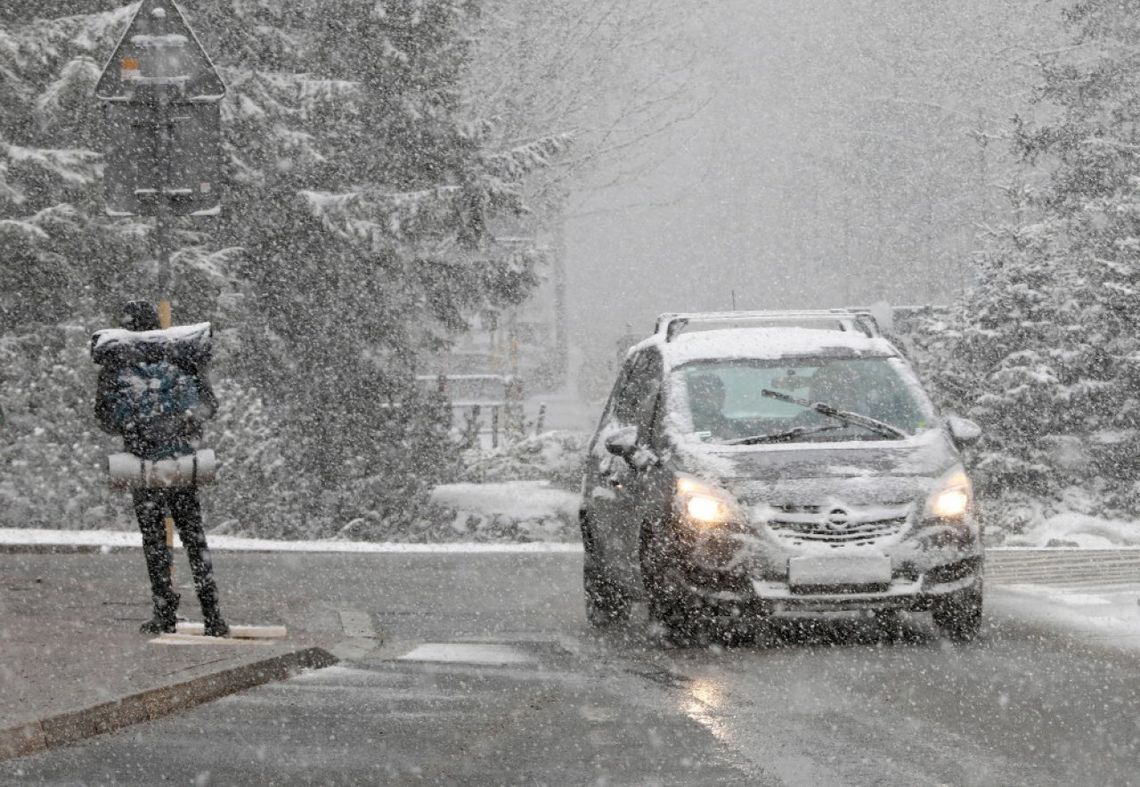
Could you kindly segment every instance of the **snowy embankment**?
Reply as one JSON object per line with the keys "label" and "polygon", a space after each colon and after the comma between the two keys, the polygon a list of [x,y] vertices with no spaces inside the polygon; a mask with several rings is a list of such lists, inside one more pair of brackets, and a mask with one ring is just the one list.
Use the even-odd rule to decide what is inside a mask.
{"label": "snowy embankment", "polygon": [[[431,492],[432,506],[446,513],[454,537],[468,536],[478,541],[493,540],[527,542],[564,542],[577,540],[579,494],[552,486],[549,481],[509,481],[494,483],[460,483],[440,485]],[[438,522],[434,531],[439,536],[442,529]]]}
{"label": "snowy embankment", "polygon": [[576,542],[579,537],[578,514],[580,496],[578,491],[587,435],[572,431],[552,431],[514,441],[495,449],[471,449],[463,455],[463,471],[455,483],[441,484],[432,491],[422,540],[437,541]]}
{"label": "snowy embankment", "polygon": [[1073,547],[1089,549],[1100,549],[1140,546],[1140,522],[1134,521],[1107,519],[1074,512],[1062,512],[1044,518],[1029,526],[1021,533],[1005,535],[1002,546],[1021,547]]}

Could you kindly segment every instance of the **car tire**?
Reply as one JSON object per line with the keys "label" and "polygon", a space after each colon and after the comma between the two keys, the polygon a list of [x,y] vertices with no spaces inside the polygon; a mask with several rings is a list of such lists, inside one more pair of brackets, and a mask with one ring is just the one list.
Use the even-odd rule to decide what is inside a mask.
{"label": "car tire", "polygon": [[707,609],[676,581],[680,561],[669,536],[647,522],[642,525],[639,554],[641,575],[650,619],[661,626],[670,641],[678,645],[704,645],[721,639],[721,631]]}
{"label": "car tire", "polygon": [[888,642],[894,642],[904,638],[905,628],[900,610],[892,608],[875,610],[871,615],[878,638]]}
{"label": "car tire", "polygon": [[968,642],[977,638],[982,623],[983,600],[982,589],[980,579],[976,586],[949,596],[936,602],[932,609],[933,618],[936,625],[946,637],[956,642]]}
{"label": "car tire", "polygon": [[631,602],[621,588],[607,577],[601,560],[597,553],[594,541],[587,520],[583,517],[581,521],[583,544],[583,583],[586,617],[590,625],[599,628],[607,627],[628,619]]}

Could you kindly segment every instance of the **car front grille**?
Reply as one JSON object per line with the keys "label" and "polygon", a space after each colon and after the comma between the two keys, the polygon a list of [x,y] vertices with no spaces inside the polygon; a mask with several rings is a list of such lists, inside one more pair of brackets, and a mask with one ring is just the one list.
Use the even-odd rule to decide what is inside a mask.
{"label": "car front grille", "polygon": [[775,535],[793,546],[808,544],[826,544],[838,547],[846,545],[874,545],[901,532],[908,522],[908,508],[904,506],[892,506],[872,512],[861,513],[832,506],[787,504],[774,506],[766,524]]}

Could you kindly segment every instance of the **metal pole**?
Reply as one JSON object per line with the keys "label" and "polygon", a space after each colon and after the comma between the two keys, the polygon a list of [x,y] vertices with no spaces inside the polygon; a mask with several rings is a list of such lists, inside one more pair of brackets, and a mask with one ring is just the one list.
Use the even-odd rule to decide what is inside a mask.
{"label": "metal pole", "polygon": [[[173,279],[170,258],[171,254],[168,227],[169,213],[165,189],[169,181],[170,129],[169,97],[167,86],[158,86],[157,94],[157,135],[156,178],[155,191],[157,200],[155,234],[158,258],[157,290],[159,295],[158,308],[160,327],[164,329],[172,326],[171,292]],[[173,548],[174,521],[169,512],[165,518],[165,541],[168,549]],[[174,561],[170,560],[170,572],[172,580],[174,575]]]}
{"label": "metal pole", "polygon": [[156,207],[156,239],[158,258],[158,287],[160,320],[164,329],[170,327],[172,318],[170,300],[170,292],[172,285],[172,275],[170,259],[170,247],[168,231],[169,211],[165,189],[169,181],[170,127],[169,99],[166,87],[162,86],[158,88],[157,105],[157,165],[155,190],[157,202]]}
{"label": "metal pole", "polygon": [[[555,229],[555,243],[552,263],[554,283],[555,315],[555,347],[556,373],[553,387],[558,390],[569,381],[569,352],[567,302],[566,303],[567,278],[565,264],[566,249],[565,230],[565,218],[558,217]],[[563,197],[559,206],[564,206],[566,201]]]}

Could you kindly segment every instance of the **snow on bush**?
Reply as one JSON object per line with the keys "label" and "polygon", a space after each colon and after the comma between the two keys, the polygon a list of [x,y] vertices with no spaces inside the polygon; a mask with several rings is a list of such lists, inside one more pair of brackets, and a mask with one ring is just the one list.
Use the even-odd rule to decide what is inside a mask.
{"label": "snow on bush", "polygon": [[0,406],[7,420],[0,429],[0,526],[86,529],[126,523],[106,482],[104,467],[106,451],[92,414],[96,369],[88,357],[88,332],[80,326],[66,325],[31,333],[0,337]]}
{"label": "snow on bush", "polygon": [[440,485],[433,490],[431,497],[432,508],[413,531],[414,536],[430,541],[505,541],[526,542],[543,541],[562,542],[575,541],[579,538],[578,517],[579,495],[543,480],[494,483],[461,483]]}
{"label": "snow on bush", "polygon": [[[578,518],[579,492],[587,435],[570,431],[552,431],[536,435],[512,439],[495,449],[471,448],[462,453],[457,483],[441,484],[432,491],[429,504],[403,537],[413,541],[472,541],[563,542],[576,541],[579,536]],[[354,538],[365,523],[360,520],[345,529],[344,536]]]}
{"label": "snow on bush", "polygon": [[572,490],[579,489],[589,435],[573,431],[551,431],[508,442],[496,449],[474,448],[463,453],[460,480],[477,483],[517,481],[546,480],[563,489]]}

